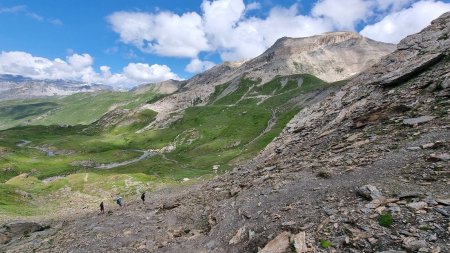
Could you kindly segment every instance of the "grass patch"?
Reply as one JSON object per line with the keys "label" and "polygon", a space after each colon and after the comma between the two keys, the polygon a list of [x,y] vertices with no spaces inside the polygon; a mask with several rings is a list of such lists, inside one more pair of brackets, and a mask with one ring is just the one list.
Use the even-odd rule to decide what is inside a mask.
{"label": "grass patch", "polygon": [[391,227],[391,226],[393,223],[393,217],[391,213],[385,213],[381,215],[380,216],[378,220],[379,225],[385,227]]}
{"label": "grass patch", "polygon": [[330,241],[323,239],[321,240],[320,241],[320,247],[324,248],[322,249],[327,249],[331,247],[332,247],[332,243]]}

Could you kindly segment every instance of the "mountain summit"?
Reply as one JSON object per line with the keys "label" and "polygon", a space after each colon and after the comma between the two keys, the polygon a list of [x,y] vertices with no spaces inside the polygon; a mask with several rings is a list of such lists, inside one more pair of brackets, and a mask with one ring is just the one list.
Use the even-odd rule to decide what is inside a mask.
{"label": "mountain summit", "polygon": [[274,75],[287,75],[297,73],[306,73],[314,75],[328,82],[332,82],[346,79],[366,69],[375,63],[382,57],[395,50],[395,45],[374,41],[353,32],[332,32],[316,36],[301,38],[280,38],[274,45],[261,55],[243,64],[244,69],[249,70],[253,70],[251,76],[270,79]]}

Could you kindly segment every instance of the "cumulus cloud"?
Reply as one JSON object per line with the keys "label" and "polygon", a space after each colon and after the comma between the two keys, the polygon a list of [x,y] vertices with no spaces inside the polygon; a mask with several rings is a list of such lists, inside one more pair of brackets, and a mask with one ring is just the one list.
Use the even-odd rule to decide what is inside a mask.
{"label": "cumulus cloud", "polygon": [[379,10],[386,11],[386,10],[397,11],[403,8],[413,2],[415,2],[415,0],[376,0],[376,4]]}
{"label": "cumulus cloud", "polygon": [[190,63],[186,66],[185,70],[190,73],[199,73],[207,70],[215,66],[215,63],[214,63],[210,61],[203,61],[197,58],[193,59],[192,59]]}
{"label": "cumulus cloud", "polygon": [[176,74],[172,73],[170,68],[168,66],[164,65],[155,64],[150,66],[150,65],[142,63],[129,63],[123,70],[124,75],[128,78],[134,80],[142,82],[159,82],[164,80],[173,79],[180,79]]}
{"label": "cumulus cloud", "polygon": [[168,66],[155,64],[151,65],[142,63],[130,63],[122,69],[122,73],[112,73],[109,66],[100,66],[100,73],[93,68],[94,59],[88,54],[74,54],[67,56],[65,60],[58,58],[52,60],[42,57],[37,57],[25,52],[17,51],[0,52],[0,74],[6,74],[21,75],[37,79],[63,79],[76,80],[88,83],[101,83],[123,88],[130,87],[143,83],[147,83],[158,82],[170,79],[180,79]]}
{"label": "cumulus cloud", "polygon": [[365,36],[380,41],[393,43],[397,43],[402,39],[408,35],[418,32],[429,24],[433,20],[442,14],[450,10],[450,3],[446,3],[434,1],[419,1],[409,8],[394,12],[386,16],[381,20],[374,24],[366,26],[360,33]]}
{"label": "cumulus cloud", "polygon": [[328,0],[319,0],[315,5],[312,10],[312,15],[318,17],[323,17],[328,19],[332,21],[334,25],[337,29],[350,30],[355,30],[355,25],[359,22],[364,20],[371,15],[371,6],[372,8],[374,3],[372,1],[362,0],[348,0],[344,1]]}
{"label": "cumulus cloud", "polygon": [[186,13],[181,16],[170,12],[163,12],[156,14],[152,14],[136,12],[117,12],[107,17],[108,22],[112,25],[112,29],[119,34],[122,42],[134,45],[144,52],[154,53],[165,56],[186,57],[194,57],[201,51],[209,50],[209,45],[202,27],[202,19],[197,13],[193,12]]}

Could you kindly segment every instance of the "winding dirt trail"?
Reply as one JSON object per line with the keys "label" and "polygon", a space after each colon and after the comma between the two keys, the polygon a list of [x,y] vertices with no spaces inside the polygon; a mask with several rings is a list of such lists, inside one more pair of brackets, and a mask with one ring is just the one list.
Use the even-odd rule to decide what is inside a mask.
{"label": "winding dirt trail", "polygon": [[105,170],[128,165],[134,163],[138,162],[147,158],[155,155],[157,153],[152,151],[146,150],[133,150],[135,151],[144,153],[140,156],[140,157],[125,161],[121,162],[117,162],[108,164],[102,164],[98,166],[97,166],[93,168],[100,169],[105,169]]}

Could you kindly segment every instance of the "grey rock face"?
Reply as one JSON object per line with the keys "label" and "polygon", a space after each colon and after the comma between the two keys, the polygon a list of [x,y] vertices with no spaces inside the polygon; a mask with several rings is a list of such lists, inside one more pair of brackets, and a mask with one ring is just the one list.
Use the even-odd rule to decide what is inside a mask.
{"label": "grey rock face", "polygon": [[[448,55],[450,48],[450,27],[448,24],[450,13],[446,13],[432,22],[432,24],[419,33],[408,36],[399,43],[395,52],[385,57],[378,63],[368,71],[355,78],[353,82],[387,86],[393,86],[406,81],[435,64]],[[443,82],[445,87],[448,81]]]}
{"label": "grey rock face", "polygon": [[39,224],[34,222],[20,221],[15,221],[4,225],[0,229],[0,245],[5,244],[12,240],[14,238],[21,237],[25,235],[31,234],[31,233],[44,230],[43,226]]}

